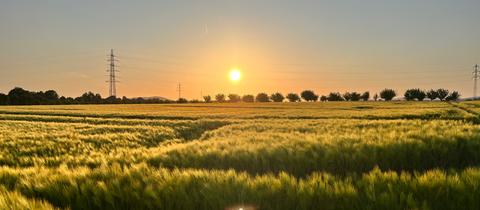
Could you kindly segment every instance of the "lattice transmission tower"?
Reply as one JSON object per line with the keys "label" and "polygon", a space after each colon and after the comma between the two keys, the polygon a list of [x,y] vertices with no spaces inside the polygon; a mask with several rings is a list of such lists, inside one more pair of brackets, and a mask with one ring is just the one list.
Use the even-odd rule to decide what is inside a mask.
{"label": "lattice transmission tower", "polygon": [[116,63],[118,60],[114,54],[114,51],[115,50],[111,49],[108,61],[109,61],[109,65],[110,67],[107,71],[109,74],[109,80],[107,81],[109,84],[109,94],[110,98],[112,96],[116,97],[116,83],[118,83],[118,81],[116,79],[116,72],[118,72],[117,66]]}

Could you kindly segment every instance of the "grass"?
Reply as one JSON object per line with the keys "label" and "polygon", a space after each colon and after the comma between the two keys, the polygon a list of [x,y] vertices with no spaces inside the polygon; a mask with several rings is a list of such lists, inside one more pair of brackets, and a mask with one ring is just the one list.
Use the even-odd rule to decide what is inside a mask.
{"label": "grass", "polygon": [[480,105],[475,102],[450,103],[436,102],[354,102],[318,103],[273,103],[129,105],[16,106],[0,106],[0,210],[3,205],[18,209],[231,209],[235,207],[249,209],[480,209],[480,127],[479,122]]}

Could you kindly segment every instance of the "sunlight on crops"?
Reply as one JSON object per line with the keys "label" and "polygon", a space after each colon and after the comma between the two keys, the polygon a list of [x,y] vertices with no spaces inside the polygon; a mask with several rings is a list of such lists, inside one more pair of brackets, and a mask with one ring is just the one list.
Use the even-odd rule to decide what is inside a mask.
{"label": "sunlight on crops", "polygon": [[0,107],[0,210],[7,206],[17,209],[242,209],[391,209],[479,209],[480,185],[480,127],[477,113],[480,109],[476,102],[454,103],[429,102],[351,103],[337,103],[228,104],[144,105],[11,106]]}

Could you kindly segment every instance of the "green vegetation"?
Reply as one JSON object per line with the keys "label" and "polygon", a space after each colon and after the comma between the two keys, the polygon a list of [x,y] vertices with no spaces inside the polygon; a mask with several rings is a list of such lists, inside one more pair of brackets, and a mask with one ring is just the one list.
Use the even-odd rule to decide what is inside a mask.
{"label": "green vegetation", "polygon": [[[224,103],[132,105],[10,106],[0,106],[0,209],[237,209],[241,208],[274,209],[480,209],[480,102],[449,103],[437,101],[415,102],[355,102],[303,103]],[[349,94],[349,101],[362,98],[359,93]],[[224,100],[242,100],[234,94],[226,99],[223,95]]]}

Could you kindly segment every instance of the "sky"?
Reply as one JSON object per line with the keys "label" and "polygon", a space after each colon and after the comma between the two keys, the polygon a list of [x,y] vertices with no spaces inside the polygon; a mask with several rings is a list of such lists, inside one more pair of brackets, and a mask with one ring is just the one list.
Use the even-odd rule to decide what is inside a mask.
{"label": "sky", "polygon": [[[117,96],[137,97],[142,96],[161,96],[173,99],[178,98],[177,85],[181,82],[183,98],[198,99],[203,95],[222,93],[248,94],[281,92],[285,94],[310,89],[321,95],[331,92],[362,91],[377,92],[385,88],[393,88],[401,94],[408,88],[445,88],[459,91],[463,97],[471,97],[473,90],[472,72],[474,63],[480,63],[480,0],[472,0],[282,0],[216,0],[135,1],[127,0],[0,0],[0,92],[6,93],[15,86],[35,91],[53,89],[64,96],[78,96],[87,91],[97,92],[108,97],[107,56],[112,47],[118,57],[118,75]],[[236,82],[229,80],[229,73],[232,68],[238,68],[242,74],[241,80]]]}

